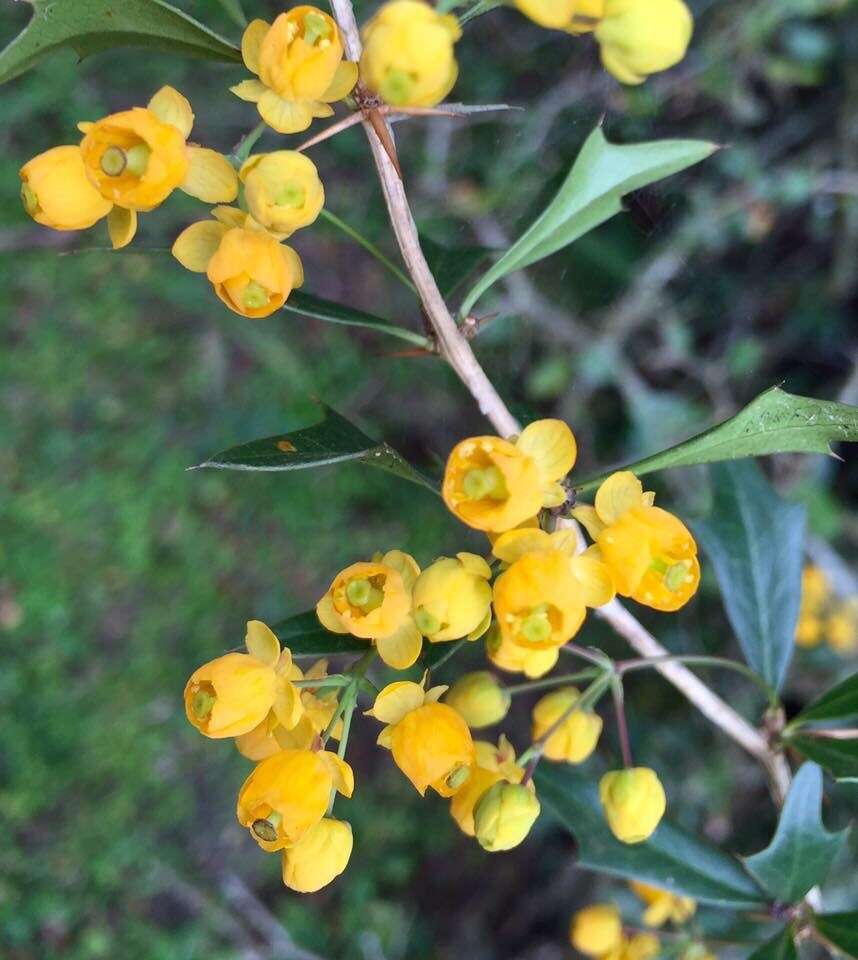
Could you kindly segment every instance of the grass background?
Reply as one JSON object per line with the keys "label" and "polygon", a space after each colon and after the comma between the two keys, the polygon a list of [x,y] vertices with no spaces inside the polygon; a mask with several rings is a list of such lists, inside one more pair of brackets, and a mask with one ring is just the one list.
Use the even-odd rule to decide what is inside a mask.
{"label": "grass background", "polygon": [[[55,234],[30,223],[19,206],[17,170],[33,154],[75,138],[75,123],[144,102],[165,82],[189,95],[197,116],[194,138],[226,151],[256,122],[252,109],[225,92],[242,70],[146,52],[120,51],[83,62],[59,56],[0,90],[0,709],[0,954],[13,960],[290,958],[308,951],[328,958],[558,958],[566,955],[565,926],[573,907],[623,890],[574,868],[574,843],[544,818],[529,845],[491,859],[458,834],[440,800],[420,801],[374,744],[373,723],[359,724],[350,753],[359,778],[356,799],[342,807],[355,826],[357,849],[346,877],[320,895],[301,898],[282,889],[277,858],[263,856],[234,821],[234,798],[249,765],[227,744],[206,741],[189,728],[180,710],[183,682],[195,666],[240,642],[247,618],[274,619],[310,607],[338,568],[378,548],[402,546],[426,562],[439,553],[482,546],[448,517],[432,494],[356,465],[282,476],[185,472],[217,449],[312,422],[319,396],[430,470],[458,438],[485,427],[460,384],[434,359],[396,356],[397,342],[284,314],[256,324],[226,312],[201,277],[184,272],[166,252],[179,229],[201,215],[201,206],[178,194],[147,216],[133,251],[111,256],[101,226],[85,234]],[[439,244],[501,247],[533,218],[558,185],[587,133],[603,118],[609,138],[626,142],[664,136],[702,136],[729,146],[706,164],[633,198],[628,213],[501,288],[483,306],[498,314],[476,343],[487,370],[520,416],[558,415],[573,424],[584,471],[650,452],[730,413],[776,381],[799,393],[858,403],[855,326],[858,243],[858,22],[855,3],[834,0],[698,0],[696,36],[686,62],[637,90],[622,88],[602,72],[592,43],[540,30],[513,11],[500,10],[469,25],[461,44],[457,100],[522,104],[526,111],[469,121],[410,121],[396,130],[420,229]],[[664,773],[680,821],[741,853],[764,846],[773,818],[758,771],[656,678],[639,677],[630,693],[636,753]],[[330,225],[320,222],[295,237],[312,293],[360,306],[419,330],[420,315],[408,292]],[[780,489],[810,506],[813,550],[851,562],[857,544],[855,463],[785,457],[771,465]],[[314,150],[332,210],[394,254],[363,134],[353,130]],[[737,652],[710,577],[696,603],[674,618],[643,617],[672,649]],[[823,651],[798,656],[786,693],[793,708],[852,666]],[[703,478],[685,471],[659,479],[658,492],[683,514],[700,505]],[[216,0],[178,4],[230,37],[236,33]],[[750,716],[761,706],[741,680],[728,676],[715,685]],[[0,43],[12,38],[28,19],[26,4],[0,9]],[[844,786],[830,797],[831,824],[843,822],[856,796]],[[847,906],[849,865],[843,864],[831,887],[831,907]],[[526,738],[527,704],[516,704],[509,728]],[[623,648],[593,624],[585,639],[618,652]],[[611,734],[588,768],[594,775],[612,759]],[[272,16],[278,4],[244,0],[250,15]],[[703,912],[703,924],[717,931],[735,919]]]}

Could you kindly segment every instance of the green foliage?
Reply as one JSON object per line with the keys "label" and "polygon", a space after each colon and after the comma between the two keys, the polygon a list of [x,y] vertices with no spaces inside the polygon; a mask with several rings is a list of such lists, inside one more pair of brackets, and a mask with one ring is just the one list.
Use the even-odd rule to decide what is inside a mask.
{"label": "green foliage", "polygon": [[607,825],[600,805],[596,786],[593,781],[568,766],[542,764],[535,776],[539,796],[544,805],[575,838],[578,845],[577,861],[582,866],[625,878],[638,880],[715,905],[738,908],[759,907],[765,900],[764,894],[735,858],[671,823],[663,821],[650,839],[640,844],[626,845],[615,839]]}
{"label": "green foliage", "polygon": [[[625,468],[640,476],[664,469],[790,452],[831,454],[831,443],[858,441],[858,407],[840,403],[792,395],[775,386],[761,394],[735,416],[692,438],[654,455],[635,462]],[[609,475],[605,473],[575,486],[580,493],[598,486]]]}
{"label": "green foliage", "polygon": [[791,736],[786,741],[806,757],[824,767],[839,781],[858,782],[858,739],[839,739],[822,736],[812,736],[808,733]]}
{"label": "green foliage", "polygon": [[781,931],[748,956],[748,960],[797,960],[798,955],[792,930],[788,927]]}
{"label": "green foliage", "polygon": [[25,30],[0,52],[0,83],[4,83],[24,73],[55,52],[65,47],[72,48],[81,59],[95,53],[122,46],[137,46],[234,63],[241,61],[240,51],[231,43],[180,10],[161,0],[31,0],[34,15]]}
{"label": "green foliage", "polygon": [[322,627],[314,610],[298,614],[276,623],[271,628],[284,646],[288,647],[294,657],[320,657],[348,653],[365,653],[368,648],[368,641],[346,634],[334,634]]}
{"label": "green foliage", "polygon": [[825,830],[821,818],[822,792],[822,771],[815,763],[802,764],[791,785],[772,842],[766,849],[745,859],[746,868],[776,900],[786,903],[795,903],[812,888],[824,880],[845,842],[848,831],[832,833]]}
{"label": "green foliage", "polygon": [[444,245],[437,243],[429,237],[421,234],[420,239],[422,250],[441,293],[446,297],[451,296],[472,273],[485,262],[492,253],[489,249],[477,246],[462,246]]}
{"label": "green foliage", "polygon": [[858,958],[858,912],[844,912],[818,915],[814,919],[814,924],[817,930],[829,941],[842,951],[847,957]]}
{"label": "green foliage", "polygon": [[623,196],[702,161],[718,149],[717,145],[700,141],[669,140],[623,146],[609,144],[601,128],[597,127],[586,140],[559,192],[535,222],[480,279],[466,296],[460,310],[461,316],[467,316],[478,299],[495,283],[511,272],[522,269],[561,250],[621,211]]}
{"label": "green foliage", "polygon": [[772,688],[779,689],[784,681],[793,650],[801,590],[802,548],[805,524],[805,510],[801,505],[788,504],[778,497],[755,463],[742,462],[715,465],[710,470],[715,499],[710,516],[694,523],[694,529],[715,570],[727,614],[748,663]]}
{"label": "green foliage", "polygon": [[790,723],[790,728],[795,728],[808,723],[829,720],[844,720],[858,716],[858,674],[856,672],[824,693],[801,711]]}

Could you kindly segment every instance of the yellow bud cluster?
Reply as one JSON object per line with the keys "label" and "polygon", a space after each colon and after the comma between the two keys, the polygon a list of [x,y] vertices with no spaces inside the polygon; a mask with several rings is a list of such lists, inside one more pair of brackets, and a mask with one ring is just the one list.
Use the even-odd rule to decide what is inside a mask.
{"label": "yellow bud cluster", "polygon": [[825,572],[818,567],[806,566],[802,573],[802,587],[801,604],[796,629],[795,641],[798,646],[809,649],[817,647],[824,643],[838,654],[847,655],[858,653],[858,598],[854,597],[843,599],[837,597]]}

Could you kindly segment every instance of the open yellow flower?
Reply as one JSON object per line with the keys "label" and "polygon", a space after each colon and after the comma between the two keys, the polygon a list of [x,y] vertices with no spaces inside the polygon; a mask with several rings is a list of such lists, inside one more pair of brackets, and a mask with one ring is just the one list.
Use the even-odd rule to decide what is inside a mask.
{"label": "open yellow flower", "polygon": [[301,717],[303,710],[299,693],[290,680],[292,661],[290,652],[286,647],[281,651],[279,642],[271,630],[260,621],[250,621],[247,625],[246,644],[248,653],[229,653],[202,666],[192,674],[185,688],[184,699],[187,718],[201,733],[211,738],[235,737],[248,733],[264,721],[270,711],[276,716],[278,723],[288,729],[295,727]]}
{"label": "open yellow flower", "polygon": [[[593,711],[572,710],[545,742],[543,753],[548,759],[577,764],[587,759],[595,750],[603,725],[601,718]],[[534,741],[541,739],[580,698],[580,693],[577,688],[571,686],[558,689],[542,697],[532,710],[532,736]]]}
{"label": "open yellow flower", "polygon": [[596,494],[594,507],[579,505],[572,510],[573,516],[583,524],[598,547],[598,554],[610,570],[619,593],[647,606],[663,611],[674,611],[685,605],[696,592],[701,577],[695,540],[685,525],[673,515],[653,505],[654,494],[644,492],[640,481],[629,471],[612,474],[600,487]]}
{"label": "open yellow flower", "polygon": [[36,222],[59,231],[69,231],[89,228],[109,214],[113,204],[104,198],[94,187],[87,176],[79,146],[57,146],[31,159],[20,169],[22,203],[26,211]]}
{"label": "open yellow flower", "polygon": [[536,679],[545,675],[555,666],[559,657],[559,648],[556,647],[542,650],[531,650],[517,644],[507,635],[503,633],[495,621],[486,636],[486,653],[492,664],[502,670],[514,673],[522,673],[530,679]]}
{"label": "open yellow flower", "polygon": [[569,427],[561,421],[548,419],[535,422],[527,426],[514,443],[500,438],[487,436],[466,439],[455,447],[448,458],[442,490],[446,505],[461,521],[478,530],[497,533],[507,531],[530,519],[544,507],[560,506],[566,500],[566,493],[559,482],[573,467],[577,453],[575,439]]}
{"label": "open yellow flower", "polygon": [[422,796],[430,786],[443,797],[452,796],[466,781],[475,756],[475,749],[468,726],[457,712],[450,707],[436,701],[448,689],[442,685],[424,691],[424,685],[407,681],[400,681],[388,685],[378,694],[373,707],[367,714],[386,724],[378,739],[378,744],[391,750],[395,762]]}
{"label": "open yellow flower", "polygon": [[475,741],[475,759],[468,778],[452,797],[450,803],[450,812],[462,831],[469,836],[475,836],[474,809],[484,794],[496,783],[503,781],[514,783],[520,783],[524,775],[524,769],[515,762],[515,750],[503,734],[496,745],[485,741]]}
{"label": "open yellow flower", "polygon": [[296,151],[282,150],[267,154],[252,156],[240,167],[239,176],[245,187],[245,197],[249,211],[257,223],[284,240],[297,230],[314,223],[325,202],[324,190],[315,165],[308,157]]}
{"label": "open yellow flower", "polygon": [[258,764],[242,786],[238,796],[237,816],[240,823],[248,829],[261,848],[270,852],[280,850],[297,843],[325,816],[332,789],[350,798],[354,787],[353,773],[350,766],[335,754],[327,751],[284,750]]}
{"label": "open yellow flower", "polygon": [[695,914],[697,905],[696,901],[691,898],[678,895],[666,890],[635,881],[631,881],[630,886],[633,891],[646,905],[642,918],[645,925],[651,927],[660,927],[669,922],[678,925],[683,924]]}
{"label": "open yellow flower", "polygon": [[685,56],[693,30],[693,18],[688,8],[682,0],[604,0],[603,15],[595,29],[595,36],[600,46],[602,60],[606,69],[623,83],[634,85],[643,83],[649,75],[672,67]]}
{"label": "open yellow flower", "polygon": [[313,6],[301,5],[279,15],[272,24],[260,19],[253,20],[245,31],[242,41],[242,55],[246,66],[259,79],[246,80],[230,89],[242,100],[255,103],[262,119],[276,131],[286,134],[305,131],[315,117],[329,117],[333,112],[330,104],[347,96],[355,85],[358,73],[357,64],[343,60],[343,45],[337,25],[328,14]]}
{"label": "open yellow flower", "polygon": [[283,851],[283,882],[289,888],[297,892],[306,893],[316,892],[329,884],[346,869],[353,847],[352,827],[346,822],[324,817],[296,843]]}
{"label": "open yellow flower", "polygon": [[413,588],[421,570],[412,556],[394,549],[376,557],[373,561],[354,563],[338,574],[316,608],[319,620],[326,629],[336,633],[347,633],[373,642],[384,662],[395,669],[406,669],[416,661],[422,648],[422,638],[411,613]]}
{"label": "open yellow flower", "polygon": [[252,218],[233,208],[219,207],[214,211],[215,219],[197,222],[184,230],[175,241],[172,250],[174,257],[191,272],[206,273],[217,295],[228,308],[239,315],[254,319],[267,317],[281,308],[293,290],[301,286],[304,278],[301,260],[295,251],[258,226]]}
{"label": "open yellow flower", "polygon": [[423,0],[391,0],[382,6],[362,29],[363,51],[360,63],[360,75],[364,84],[390,105],[431,107],[441,102],[454,86],[459,72],[454,53],[454,44],[462,37],[458,19],[450,14],[441,14]]}
{"label": "open yellow flower", "polygon": [[153,96],[146,108],[137,107],[110,115],[94,123],[82,123],[78,126],[84,134],[80,149],[87,177],[103,198],[115,206],[109,213],[108,225],[114,247],[123,247],[132,241],[137,226],[137,213],[151,210],[160,204],[177,188],[207,203],[228,203],[236,198],[238,191],[238,176],[228,160],[216,151],[187,143],[195,117],[187,98],[171,87],[165,86]]}
{"label": "open yellow flower", "polygon": [[655,831],[666,809],[666,796],[660,780],[654,771],[648,768],[632,768],[604,774],[599,785],[599,796],[609,826],[614,835],[624,843],[633,844],[644,841]]}
{"label": "open yellow flower", "polygon": [[442,642],[466,637],[470,640],[477,639],[487,630],[490,622],[492,592],[489,583],[491,569],[484,559],[474,554],[462,552],[454,558],[442,557],[423,570],[414,584],[413,593],[414,618],[419,630],[431,642]]}
{"label": "open yellow flower", "polygon": [[532,781],[526,784],[499,781],[489,788],[478,801],[474,810],[474,833],[481,847],[489,852],[502,852],[516,847],[525,839],[540,813],[540,804]]}
{"label": "open yellow flower", "polygon": [[574,913],[571,921],[569,935],[570,942],[579,952],[592,957],[604,957],[620,946],[623,941],[623,929],[619,911],[614,904],[595,904]]}
{"label": "open yellow flower", "polygon": [[445,696],[445,702],[461,715],[470,728],[477,729],[494,725],[504,718],[510,709],[511,696],[489,671],[477,671],[464,674],[455,681]]}

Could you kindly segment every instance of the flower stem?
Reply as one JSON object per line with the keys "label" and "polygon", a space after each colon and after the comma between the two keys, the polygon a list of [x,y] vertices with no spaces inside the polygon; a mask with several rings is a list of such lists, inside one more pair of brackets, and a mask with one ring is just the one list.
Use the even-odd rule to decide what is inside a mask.
{"label": "flower stem", "polygon": [[588,669],[576,673],[559,675],[539,680],[532,681],[506,687],[506,692],[512,696],[522,693],[526,693],[567,683],[572,683],[587,679],[592,679],[600,673],[595,669]]}
{"label": "flower stem", "polygon": [[622,682],[618,677],[612,683],[612,693],[617,724],[618,736],[620,743],[624,766],[627,770],[634,766],[632,755],[627,720],[624,705],[624,696]]}
{"label": "flower stem", "polygon": [[320,212],[322,217],[365,249],[411,291],[416,294],[417,290],[415,286],[405,273],[401,270],[369,240],[365,237],[361,233],[325,208]]}
{"label": "flower stem", "polygon": [[461,639],[450,644],[448,650],[436,661],[430,666],[430,673],[436,671],[451,658],[457,654],[468,641],[465,639]]}
{"label": "flower stem", "polygon": [[252,150],[266,129],[266,125],[263,120],[255,127],[243,136],[233,149],[232,153],[232,157],[235,162],[236,166],[240,167],[248,158]]}

